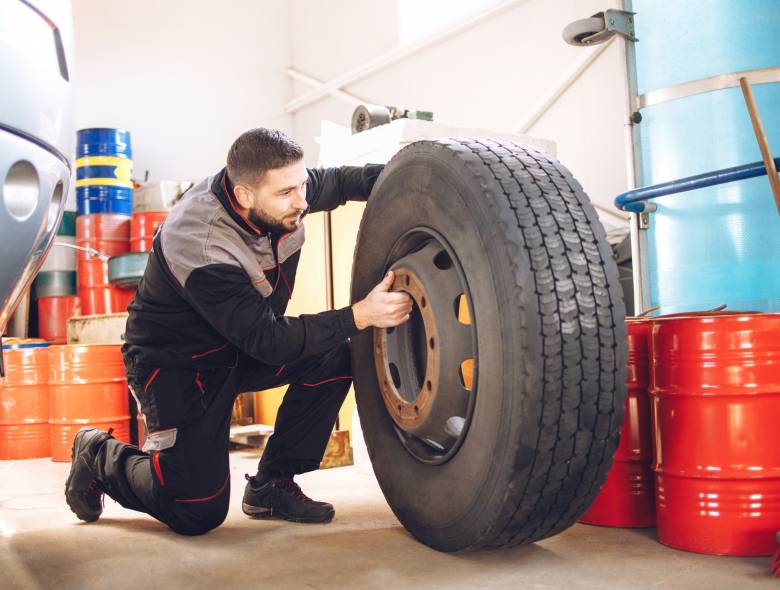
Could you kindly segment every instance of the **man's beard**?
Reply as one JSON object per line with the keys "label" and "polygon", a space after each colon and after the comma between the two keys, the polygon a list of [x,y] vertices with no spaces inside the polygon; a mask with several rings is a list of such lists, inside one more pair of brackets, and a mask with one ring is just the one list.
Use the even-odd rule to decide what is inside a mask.
{"label": "man's beard", "polygon": [[248,215],[249,220],[255,225],[261,228],[263,228],[273,233],[285,233],[294,230],[296,226],[290,227],[286,226],[283,222],[283,220],[273,218],[262,210],[253,208],[249,210]]}

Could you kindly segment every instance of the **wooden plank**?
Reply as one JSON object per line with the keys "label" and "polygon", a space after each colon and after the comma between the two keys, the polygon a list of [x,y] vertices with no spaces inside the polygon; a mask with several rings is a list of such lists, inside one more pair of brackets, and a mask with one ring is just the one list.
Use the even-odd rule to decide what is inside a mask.
{"label": "wooden plank", "polygon": [[76,316],[67,320],[67,338],[68,344],[123,344],[128,315],[127,311],[122,313],[82,316]]}
{"label": "wooden plank", "polygon": [[767,172],[770,185],[778,212],[780,215],[780,181],[765,131],[755,101],[750,85],[745,77],[740,77],[740,83],[751,121]]}
{"label": "wooden plank", "polygon": [[353,453],[350,441],[349,430],[337,430],[332,432],[322,461],[320,465],[321,469],[352,465],[354,463],[353,458]]}

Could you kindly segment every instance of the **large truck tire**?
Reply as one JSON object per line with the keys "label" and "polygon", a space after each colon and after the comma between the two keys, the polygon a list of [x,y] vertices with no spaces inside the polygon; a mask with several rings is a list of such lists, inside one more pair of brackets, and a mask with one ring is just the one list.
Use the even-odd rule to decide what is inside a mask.
{"label": "large truck tire", "polygon": [[401,150],[384,169],[367,204],[358,235],[352,278],[352,301],[362,300],[390,268],[395,271],[394,289],[409,292],[416,303],[409,321],[395,329],[367,329],[352,338],[353,372],[359,414],[374,472],[391,509],[410,533],[434,550],[451,551],[506,547],[538,541],[568,528],[590,506],[608,475],[624,415],[626,369],[625,314],[617,268],[602,226],[580,185],[565,167],[543,152],[516,143],[484,139],[458,138],[414,143]]}

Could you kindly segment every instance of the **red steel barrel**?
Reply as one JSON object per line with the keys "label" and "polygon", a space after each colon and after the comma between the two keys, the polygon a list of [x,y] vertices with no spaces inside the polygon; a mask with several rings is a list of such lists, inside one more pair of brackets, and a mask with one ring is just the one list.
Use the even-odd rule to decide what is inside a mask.
{"label": "red steel barrel", "polygon": [[652,463],[653,454],[651,428],[650,405],[648,393],[649,377],[649,338],[653,320],[645,318],[627,318],[628,370],[627,384],[628,388],[625,411],[625,420],[621,430],[620,442],[614,456],[614,462],[603,488],[587,512],[579,519],[581,523],[617,527],[655,527],[655,502]]}
{"label": "red steel barrel", "polygon": [[656,503],[658,540],[668,546],[694,552],[723,555],[758,556],[772,554],[777,546],[775,534],[780,528],[780,348],[780,314],[747,314],[737,312],[712,315],[683,315],[656,319],[653,324],[651,344],[651,394],[655,441]]}
{"label": "red steel barrel", "polygon": [[48,381],[49,365],[48,344],[41,340],[25,339],[5,339],[3,347],[6,376],[0,380],[0,459],[22,459],[50,457],[49,399],[49,388]]}
{"label": "red steel barrel", "polygon": [[87,315],[112,313],[114,306],[114,297],[113,288],[108,279],[108,269],[107,262],[97,258],[88,261],[78,260],[78,288],[81,310],[82,314]]}
{"label": "red steel barrel", "polygon": [[119,313],[126,312],[129,305],[135,296],[136,292],[136,288],[124,288],[116,285],[112,285],[112,303],[113,313]]}
{"label": "red steel barrel", "polygon": [[[93,249],[108,256],[120,255],[129,251],[130,217],[126,215],[103,213],[89,214],[76,217],[76,241],[79,246]],[[107,262],[80,250],[77,262],[78,288],[82,313],[86,315],[111,313],[116,311],[117,297],[109,283]]]}
{"label": "red steel barrel", "polygon": [[130,229],[130,252],[146,252],[152,250],[152,243],[153,237],[156,231],[166,218],[168,213],[167,211],[143,211],[141,212],[133,212]]}
{"label": "red steel barrel", "polygon": [[70,317],[80,315],[80,300],[78,296],[54,296],[52,297],[41,297],[37,300],[38,304],[38,324],[39,336],[49,342],[56,344],[65,344],[67,340],[67,322]]}
{"label": "red steel barrel", "polygon": [[127,384],[119,345],[68,345],[50,347],[50,413],[52,461],[70,461],[72,441],[79,429],[85,426],[95,426],[103,430],[114,428],[113,436],[125,442],[130,442],[130,421]]}

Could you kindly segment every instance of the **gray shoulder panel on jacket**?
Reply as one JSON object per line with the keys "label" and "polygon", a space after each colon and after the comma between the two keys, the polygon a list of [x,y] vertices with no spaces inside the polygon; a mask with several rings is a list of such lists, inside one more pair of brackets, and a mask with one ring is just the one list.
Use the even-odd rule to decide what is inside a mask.
{"label": "gray shoulder panel on jacket", "polygon": [[210,189],[213,178],[207,178],[190,189],[185,196],[172,210],[162,227],[160,236],[164,258],[177,280],[184,286],[190,275],[195,269],[209,265],[222,264],[241,268],[256,290],[266,297],[274,291],[262,269],[275,267],[275,259],[269,240],[264,236],[250,236],[236,224]]}
{"label": "gray shoulder panel on jacket", "polygon": [[[195,269],[214,262],[210,261],[207,252],[210,239],[217,219],[223,211],[222,206],[210,190],[210,184],[213,179],[210,177],[198,183],[189,190],[170,212],[163,225],[160,236],[164,258],[176,279],[184,286],[191,272]],[[220,256],[219,263],[241,266],[237,260],[228,256]]]}

